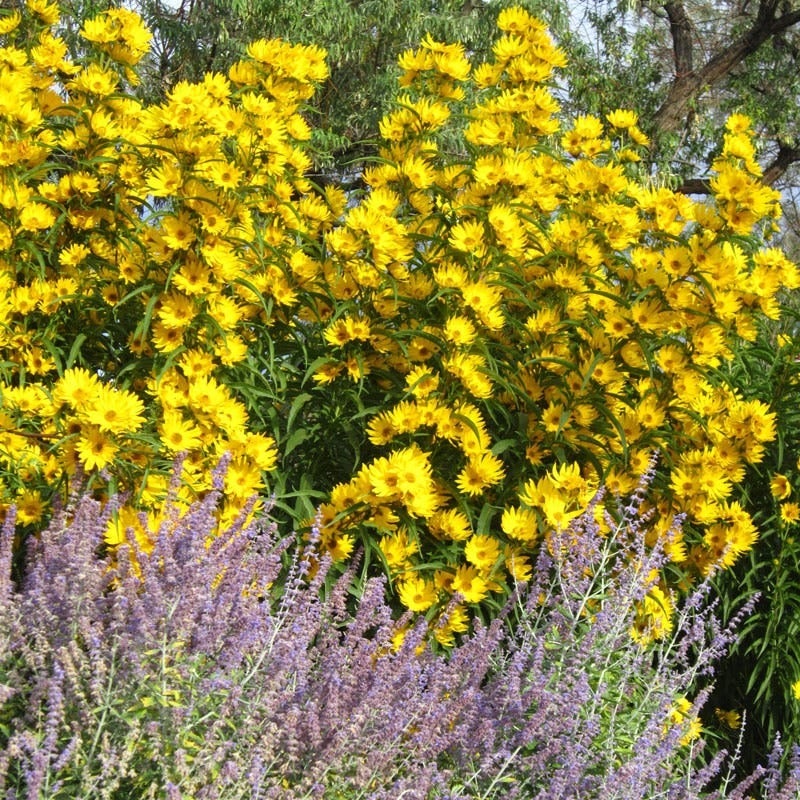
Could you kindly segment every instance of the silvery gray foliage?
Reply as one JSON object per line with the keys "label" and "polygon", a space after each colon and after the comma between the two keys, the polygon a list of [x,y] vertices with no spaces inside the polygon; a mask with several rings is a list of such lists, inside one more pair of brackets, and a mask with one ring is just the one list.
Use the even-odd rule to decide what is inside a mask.
{"label": "silvery gray foliage", "polygon": [[[11,579],[13,516],[6,520],[0,551],[0,790],[5,798],[260,798],[386,798],[504,798],[740,799],[761,785],[765,797],[788,800],[800,791],[800,759],[783,783],[772,763],[746,783],[733,787],[723,753],[707,754],[700,744],[683,745],[684,727],[669,724],[670,708],[699,675],[706,675],[734,634],[717,626],[706,586],[683,604],[676,636],[644,650],[629,636],[633,603],[645,595],[663,556],[641,544],[641,492],[632,499],[612,537],[602,535],[590,512],[542,550],[530,586],[520,588],[502,615],[445,653],[430,648],[424,620],[394,619],[384,578],[369,579],[354,599],[354,568],[336,579],[311,542],[278,541],[269,521],[235,526],[214,538],[223,464],[212,492],[182,515],[171,503],[151,554],[126,548],[107,554],[102,537],[115,502],[102,507],[87,494],[60,512],[29,550],[25,575],[18,586]],[[398,648],[395,637],[401,626],[408,629]]]}

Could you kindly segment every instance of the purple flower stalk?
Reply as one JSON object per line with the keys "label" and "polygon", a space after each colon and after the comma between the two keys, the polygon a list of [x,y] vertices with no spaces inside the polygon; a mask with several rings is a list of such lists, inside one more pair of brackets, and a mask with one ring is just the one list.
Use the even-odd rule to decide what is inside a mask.
{"label": "purple flower stalk", "polygon": [[[708,587],[702,587],[682,605],[675,635],[644,649],[630,637],[635,604],[652,588],[652,574],[665,562],[662,552],[645,548],[641,528],[642,489],[627,505],[613,536],[603,537],[589,512],[548,549],[543,547],[530,586],[520,586],[502,615],[445,653],[432,648],[425,620],[393,619],[382,576],[365,581],[353,611],[354,568],[336,579],[314,544],[280,540],[269,521],[235,525],[215,537],[218,489],[183,513],[171,505],[151,555],[123,548],[103,556],[103,533],[115,504],[102,507],[86,495],[61,512],[29,549],[25,577],[17,587],[10,578],[13,517],[6,521],[0,548],[0,794],[7,798],[276,798],[372,798],[487,798],[617,798],[624,800],[743,798],[760,783],[771,800],[794,798],[800,786],[800,756],[784,779],[772,764],[739,788],[725,774],[724,755],[687,738],[688,725],[704,700],[702,693],[678,723],[674,710],[699,675],[706,676],[735,633],[716,624]],[[398,648],[394,634],[407,624],[410,628]]]}

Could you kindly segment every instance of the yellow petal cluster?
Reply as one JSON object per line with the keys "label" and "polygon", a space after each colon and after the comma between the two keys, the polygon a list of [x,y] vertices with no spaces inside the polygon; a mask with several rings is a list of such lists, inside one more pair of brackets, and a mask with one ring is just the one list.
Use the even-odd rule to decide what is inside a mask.
{"label": "yellow petal cluster", "polygon": [[[72,64],[56,32],[57,8],[39,0],[0,27],[0,504],[18,503],[24,524],[39,522],[54,491],[79,471],[97,488],[127,488],[155,519],[168,486],[167,469],[176,453],[185,453],[180,495],[187,500],[210,489],[210,471],[223,453],[229,456],[224,521],[234,520],[279,462],[278,435],[286,466],[298,460],[302,441],[289,428],[302,416],[323,426],[343,413],[356,462],[331,467],[326,496],[315,512],[321,542],[335,559],[346,559],[360,540],[381,554],[404,606],[434,616],[462,597],[435,634],[445,643],[464,630],[464,607],[504,593],[528,576],[537,546],[565,547],[571,525],[605,484],[607,510],[636,486],[660,450],[648,543],[666,538],[665,549],[687,581],[728,565],[751,547],[758,535],[750,517],[733,499],[734,489],[775,436],[775,417],[764,404],[740,396],[725,384],[718,368],[755,334],[758,319],[778,316],[780,290],[800,286],[797,268],[766,242],[779,213],[776,192],[762,185],[750,123],[740,114],[728,121],[707,200],[699,201],[636,177],[635,162],[646,141],[631,110],[580,116],[561,129],[551,76],[565,61],[540,22],[519,7],[502,10],[488,61],[473,64],[462,46],[426,39],[402,56],[397,104],[382,121],[380,158],[364,170],[365,193],[311,184],[310,130],[302,107],[328,73],[321,48],[265,39],[253,43],[229,72],[174,85],[161,103],[143,104],[129,91],[150,36],[135,13],[117,8],[84,23],[87,58]],[[643,639],[669,631],[668,588],[651,591],[632,633]],[[111,543],[146,534],[127,507],[108,534]],[[686,535],[669,538],[669,519],[686,516]],[[782,500],[786,490],[776,476],[772,491]],[[786,520],[800,516],[784,502]]]}
{"label": "yellow petal cluster", "polygon": [[[311,163],[302,145],[310,133],[297,108],[327,73],[322,50],[276,42],[255,43],[229,76],[210,74],[197,84],[178,83],[161,104],[143,105],[130,92],[135,66],[149,49],[150,35],[137,13],[115,8],[86,21],[81,31],[88,53],[83,65],[70,62],[55,29],[59,8],[38,3],[6,20],[1,37],[24,25],[28,33],[26,49],[5,42],[0,68],[0,346],[2,353],[2,508],[16,500],[21,523],[34,524],[46,514],[47,499],[66,477],[83,472],[99,487],[105,483],[134,492],[140,506],[157,509],[168,489],[164,476],[175,453],[185,453],[180,495],[187,501],[210,488],[210,471],[224,452],[233,457],[225,479],[226,515],[233,520],[278,463],[274,438],[258,429],[235,386],[255,335],[296,306],[296,286],[288,260],[264,257],[264,249],[317,233],[333,221],[344,200],[335,192],[312,196],[304,175]],[[118,542],[132,517],[123,510],[108,536]],[[306,213],[286,207],[293,195]]]}
{"label": "yellow petal cluster", "polygon": [[[606,120],[582,115],[560,134],[548,80],[563,60],[541,24],[521,9],[508,9],[499,16],[500,35],[487,62],[444,75],[433,42],[405,54],[398,107],[384,118],[382,162],[365,170],[369,191],[326,237],[327,253],[343,277],[324,286],[343,307],[353,303],[370,322],[373,337],[353,338],[343,316],[327,332],[329,360],[317,367],[321,382],[354,380],[346,365],[349,356],[396,383],[395,401],[368,422],[370,442],[384,452],[365,468],[373,482],[360,497],[359,512],[348,516],[344,507],[328,509],[333,529],[352,534],[368,523],[369,511],[388,501],[399,517],[382,535],[387,544],[401,525],[416,547],[391,567],[399,577],[430,567],[444,603],[454,590],[474,603],[516,579],[501,553],[510,546],[529,554],[585,511],[602,483],[611,497],[633,491],[657,450],[666,455],[653,500],[663,521],[687,515],[686,535],[666,537],[670,526],[655,522],[647,541],[662,540],[669,555],[687,578],[730,565],[757,540],[755,525],[731,496],[747,465],[758,463],[775,432],[775,417],[764,404],[737,396],[714,373],[742,340],[753,338],[758,315],[775,316],[779,287],[799,286],[798,270],[778,250],[758,245],[779,214],[775,192],[759,184],[749,120],[736,118],[728,125],[708,201],[698,201],[663,187],[641,186],[631,169],[638,147],[648,144],[633,110],[616,110]],[[426,496],[437,497],[431,516],[422,519],[386,481],[393,459],[405,458],[412,441]],[[666,634],[672,621],[651,595],[634,629],[642,640]],[[443,145],[455,127],[463,131],[464,151],[455,155]],[[423,373],[430,388],[409,398],[405,390]],[[462,81],[472,102],[455,101],[451,81]],[[478,558],[475,547],[489,536],[498,547]],[[378,245],[370,231],[393,232]]]}

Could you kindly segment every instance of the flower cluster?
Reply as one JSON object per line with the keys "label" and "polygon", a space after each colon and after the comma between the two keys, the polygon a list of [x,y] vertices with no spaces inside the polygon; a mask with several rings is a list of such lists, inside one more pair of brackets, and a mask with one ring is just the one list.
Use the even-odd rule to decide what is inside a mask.
{"label": "flower cluster", "polygon": [[[665,543],[673,563],[688,580],[727,566],[754,544],[757,528],[732,494],[748,465],[757,464],[775,433],[774,416],[765,403],[744,398],[716,375],[739,341],[753,339],[758,318],[778,315],[778,290],[800,286],[798,271],[779,250],[761,245],[779,213],[777,192],[760,184],[748,120],[740,114],[729,119],[709,201],[697,201],[663,187],[643,185],[635,174],[638,148],[648,143],[632,111],[616,111],[605,120],[581,116],[561,135],[548,79],[563,60],[540,23],[518,8],[501,11],[492,59],[470,69],[463,49],[429,40],[402,56],[399,104],[383,121],[381,163],[365,171],[368,192],[324,239],[325,255],[336,271],[319,285],[332,297],[331,320],[323,335],[330,357],[315,370],[320,387],[344,381],[387,387],[381,410],[367,424],[367,435],[379,454],[333,490],[323,509],[324,534],[337,554],[363,530],[374,530],[405,607],[418,611],[444,606],[456,592],[469,603],[479,602],[529,574],[533,549],[584,511],[602,480],[613,496],[633,490],[657,449],[663,462],[649,543],[665,536],[677,514],[687,517],[685,532]],[[455,131],[463,138],[459,153],[440,144]]]}
{"label": "flower cluster", "polygon": [[[301,107],[327,72],[320,48],[261,40],[228,73],[174,86],[161,104],[142,104],[129,89],[148,34],[133,12],[107,11],[84,25],[86,56],[71,62],[55,32],[57,7],[30,0],[26,13],[4,17],[0,53],[0,351],[3,397],[0,413],[1,503],[18,502],[20,522],[38,524],[56,487],[79,470],[90,475],[99,494],[112,486],[132,490],[131,506],[120,509],[107,537],[112,545],[132,536],[153,547],[133,508],[160,516],[171,456],[185,451],[181,493],[186,501],[209,490],[209,467],[224,451],[231,454],[222,519],[233,520],[271,472],[287,497],[325,491],[317,509],[323,548],[336,560],[347,558],[358,540],[388,569],[401,604],[438,619],[453,599],[500,606],[514,582],[528,579],[539,543],[549,547],[589,505],[602,482],[608,506],[638,484],[655,449],[663,454],[648,545],[662,539],[674,566],[687,582],[725,566],[752,547],[757,529],[732,494],[748,465],[757,464],[776,431],[769,407],[739,394],[717,372],[742,339],[753,339],[758,318],[778,315],[778,290],[800,285],[797,270],[779,250],[763,245],[778,216],[777,193],[761,185],[747,118],[730,118],[708,201],[697,201],[637,176],[638,149],[647,144],[634,112],[622,109],[602,120],[584,115],[562,132],[549,80],[564,60],[541,23],[519,8],[502,10],[490,60],[473,66],[462,46],[426,39],[403,56],[398,106],[383,119],[380,160],[365,170],[363,195],[310,184],[309,128]],[[466,610],[459,604],[436,630],[445,643],[464,630]],[[307,487],[307,470],[319,461],[328,484]],[[655,635],[669,627],[646,613],[640,629]],[[288,510],[298,521],[316,510],[300,500]],[[686,516],[685,532],[666,539],[676,515]],[[318,451],[332,443],[340,458],[328,464]],[[655,593],[644,609],[664,607]]]}
{"label": "flower cluster", "polygon": [[[187,499],[209,489],[209,468],[224,451],[234,455],[226,486],[228,518],[237,515],[253,492],[264,488],[264,473],[275,468],[277,452],[273,438],[251,424],[247,398],[234,387],[253,341],[267,336],[271,324],[296,302],[287,260],[274,254],[282,242],[313,235],[331,222],[345,202],[340,192],[311,196],[304,175],[311,162],[300,146],[310,131],[297,109],[327,72],[321,49],[265,40],[253,43],[228,77],[210,73],[199,85],[177,84],[160,105],[142,105],[126,87],[151,38],[136,13],[116,8],[87,21],[81,31],[88,53],[80,63],[68,60],[66,45],[54,33],[58,7],[30,1],[25,17],[15,12],[2,23],[0,137],[0,358],[2,366],[0,461],[3,509],[15,501],[20,523],[38,523],[53,490],[67,475],[111,471],[117,488],[137,489],[140,507],[158,509],[167,481],[159,466],[184,451],[184,492]],[[120,510],[119,523],[109,531],[110,542],[121,541],[126,525],[136,525],[133,508]]]}

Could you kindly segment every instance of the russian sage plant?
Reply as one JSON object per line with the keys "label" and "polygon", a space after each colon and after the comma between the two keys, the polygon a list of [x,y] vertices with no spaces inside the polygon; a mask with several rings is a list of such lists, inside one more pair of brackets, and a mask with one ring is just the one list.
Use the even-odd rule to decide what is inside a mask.
{"label": "russian sage plant", "polygon": [[11,578],[13,518],[6,520],[0,552],[0,790],[5,798],[196,798],[353,799],[494,798],[740,798],[761,782],[771,798],[789,800],[800,787],[799,765],[783,784],[773,767],[738,789],[727,776],[723,754],[701,747],[695,716],[704,698],[685,696],[697,677],[706,675],[734,635],[715,624],[708,593],[701,589],[683,606],[674,634],[644,648],[632,638],[636,605],[650,593],[663,556],[641,545],[639,504],[635,497],[611,535],[602,532],[592,510],[543,546],[533,578],[490,625],[475,624],[474,630],[448,652],[434,647],[426,620],[393,616],[384,578],[367,579],[356,593],[354,571],[335,578],[315,542],[279,541],[268,521],[234,526],[215,538],[222,474],[215,491],[183,512],[169,503],[151,553],[125,547],[107,553],[103,537],[114,503],[102,507],[87,494],[57,513],[40,538],[31,541],[25,571],[17,585]]}

